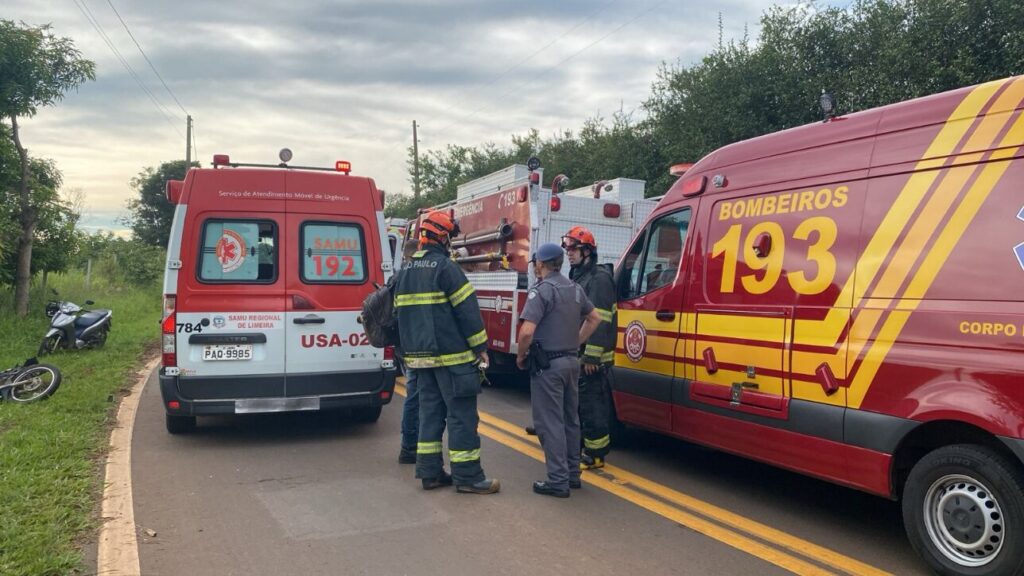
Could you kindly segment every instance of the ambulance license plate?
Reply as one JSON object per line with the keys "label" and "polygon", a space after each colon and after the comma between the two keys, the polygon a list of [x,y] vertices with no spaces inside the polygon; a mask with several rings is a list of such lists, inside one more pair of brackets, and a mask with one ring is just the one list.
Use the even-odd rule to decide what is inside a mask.
{"label": "ambulance license plate", "polygon": [[248,360],[252,359],[253,348],[251,344],[233,344],[229,345],[204,345],[203,350],[203,361],[225,361]]}

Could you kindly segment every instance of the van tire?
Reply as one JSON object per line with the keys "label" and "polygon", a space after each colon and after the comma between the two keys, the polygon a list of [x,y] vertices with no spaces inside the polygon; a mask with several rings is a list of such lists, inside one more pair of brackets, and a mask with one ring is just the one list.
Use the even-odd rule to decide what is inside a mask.
{"label": "van tire", "polygon": [[902,506],[905,529],[913,548],[937,574],[963,576],[992,576],[1024,574],[1024,473],[1018,465],[994,450],[983,446],[962,444],[943,447],[928,453],[912,468],[904,489]]}
{"label": "van tire", "polygon": [[196,416],[180,416],[165,414],[165,424],[167,432],[173,435],[190,433],[196,429]]}
{"label": "van tire", "polygon": [[379,418],[382,412],[382,406],[375,406],[371,407],[361,407],[352,409],[351,413],[352,421],[360,423],[375,423]]}

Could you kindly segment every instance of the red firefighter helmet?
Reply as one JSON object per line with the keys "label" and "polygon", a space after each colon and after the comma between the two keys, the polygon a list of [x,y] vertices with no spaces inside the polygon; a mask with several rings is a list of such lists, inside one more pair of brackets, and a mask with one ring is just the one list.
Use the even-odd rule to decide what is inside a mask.
{"label": "red firefighter helmet", "polygon": [[595,237],[588,229],[582,226],[573,226],[562,239],[562,244],[563,248],[573,246],[577,244],[584,245],[588,245],[593,249],[597,248]]}
{"label": "red firefighter helmet", "polygon": [[459,235],[459,227],[457,221],[446,212],[437,210],[429,213],[422,223],[420,229],[421,235],[435,236],[433,239],[441,241],[444,237],[453,238]]}

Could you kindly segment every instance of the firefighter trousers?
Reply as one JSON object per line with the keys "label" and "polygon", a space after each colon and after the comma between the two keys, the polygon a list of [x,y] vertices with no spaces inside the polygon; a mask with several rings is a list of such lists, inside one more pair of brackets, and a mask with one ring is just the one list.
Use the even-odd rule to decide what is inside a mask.
{"label": "firefighter trousers", "polygon": [[429,369],[416,369],[417,384],[419,391],[419,436],[417,445],[416,478],[437,478],[443,470],[442,439],[447,423],[448,433],[448,444],[453,480],[456,485],[469,485],[485,480],[480,460],[480,438],[477,430],[479,421],[477,406],[477,397],[481,390],[481,373],[474,364],[469,363],[450,367]]}
{"label": "firefighter trousers", "polygon": [[610,404],[611,400],[610,391],[609,370],[608,366],[603,366],[592,375],[587,375],[581,368],[579,384],[580,419],[582,431],[584,452],[593,457],[605,457],[610,450]]}

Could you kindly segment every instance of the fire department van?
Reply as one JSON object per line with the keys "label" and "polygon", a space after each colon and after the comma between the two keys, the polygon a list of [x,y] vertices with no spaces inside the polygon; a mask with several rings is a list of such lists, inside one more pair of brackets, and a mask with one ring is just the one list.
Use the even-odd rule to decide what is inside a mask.
{"label": "fire department van", "polygon": [[931,568],[942,574],[1024,574],[1024,166],[1024,77],[1017,77],[870,110],[737,143],[712,152],[678,179],[624,254],[617,275],[618,332],[614,392],[616,414],[621,421],[901,501],[909,541]]}
{"label": "fire department van", "polygon": [[383,405],[390,401],[395,383],[394,350],[372,347],[357,320],[363,300],[373,289],[373,282],[384,284],[391,271],[380,196],[372,179],[349,175],[350,165],[342,161],[333,169],[296,168],[285,165],[290,156],[282,150],[282,165],[237,164],[224,155],[215,155],[212,169],[190,169],[184,181],[168,181],[167,198],[175,207],[164,282],[163,356],[159,377],[169,433],[191,431],[199,415],[338,409],[349,408],[358,421],[377,421]]}
{"label": "fire department van", "polygon": [[[593,232],[598,243],[599,263],[611,265],[616,262],[637,230],[657,205],[658,199],[645,199],[645,181],[621,178],[597,182],[589,186],[566,190],[568,178],[561,174],[552,178],[552,188],[543,188],[540,161],[533,157],[530,165],[515,165],[460,185],[454,201],[434,207],[429,210],[447,210],[458,219],[461,232],[452,242],[454,260],[460,264],[476,291],[487,332],[492,374],[514,372],[520,311],[525,305],[529,290],[536,281],[528,262],[535,247],[547,242],[559,243],[562,236],[573,226],[584,225]],[[408,227],[409,238],[414,240],[418,229],[418,220]],[[565,260],[563,272],[568,274],[569,263]]]}

